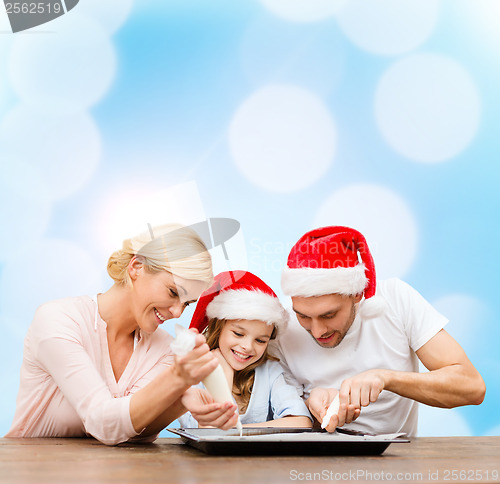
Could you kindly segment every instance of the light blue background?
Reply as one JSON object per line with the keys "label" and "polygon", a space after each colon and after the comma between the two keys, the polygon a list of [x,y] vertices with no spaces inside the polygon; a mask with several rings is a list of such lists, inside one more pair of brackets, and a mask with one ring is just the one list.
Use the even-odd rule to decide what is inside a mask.
{"label": "light blue background", "polygon": [[[0,436],[8,430],[14,412],[24,336],[36,307],[46,299],[103,291],[111,285],[105,271],[106,259],[123,238],[162,220],[194,222],[210,217],[230,217],[241,221],[241,231],[228,245],[232,268],[247,268],[268,281],[279,294],[280,273],[290,246],[306,231],[320,224],[350,224],[366,233],[381,277],[398,276],[410,283],[452,320],[447,330],[457,338],[487,382],[487,397],[481,406],[448,410],[421,408],[420,435],[500,435],[499,332],[497,311],[500,232],[498,223],[500,38],[494,21],[500,12],[498,2],[486,0],[450,0],[419,2],[380,1],[377,16],[368,7],[379,2],[347,0],[334,12],[335,2],[291,1],[287,9],[279,0],[168,0],[82,0],[75,9],[55,21],[24,33],[10,34],[4,9],[0,7],[0,292],[0,380]],[[214,249],[217,270],[227,269],[219,249]],[[187,325],[192,309],[181,320]]]}

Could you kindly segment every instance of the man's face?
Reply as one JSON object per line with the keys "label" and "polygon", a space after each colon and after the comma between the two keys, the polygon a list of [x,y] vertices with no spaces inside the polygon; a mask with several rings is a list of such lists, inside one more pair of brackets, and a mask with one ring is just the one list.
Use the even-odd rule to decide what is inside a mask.
{"label": "man's face", "polygon": [[293,308],[302,327],[307,330],[319,345],[326,348],[333,348],[339,345],[347,333],[355,318],[357,305],[361,298],[361,295],[355,296],[344,296],[337,294],[328,295],[313,297],[292,297]]}

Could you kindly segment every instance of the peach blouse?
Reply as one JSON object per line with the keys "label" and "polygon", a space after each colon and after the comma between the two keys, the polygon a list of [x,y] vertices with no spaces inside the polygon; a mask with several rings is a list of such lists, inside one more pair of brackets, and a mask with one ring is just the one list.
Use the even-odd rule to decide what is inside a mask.
{"label": "peach blouse", "polygon": [[106,444],[113,445],[130,440],[154,440],[156,436],[144,439],[133,429],[129,409],[131,396],[146,385],[173,363],[173,354],[170,349],[172,337],[160,328],[150,335],[137,330],[135,336],[134,351],[121,377],[116,381],[110,361],[107,339],[106,324],[99,315],[96,298],[82,296],[51,301],[39,307],[25,339],[19,391],[13,423],[6,437],[78,437],[90,435]]}

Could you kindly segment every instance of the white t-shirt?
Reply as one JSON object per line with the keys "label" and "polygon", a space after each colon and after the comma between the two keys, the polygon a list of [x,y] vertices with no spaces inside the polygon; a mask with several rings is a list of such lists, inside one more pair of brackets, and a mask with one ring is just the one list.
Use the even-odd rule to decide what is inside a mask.
{"label": "white t-shirt", "polygon": [[[391,279],[377,283],[377,295],[384,298],[388,306],[382,316],[370,319],[362,320],[358,315],[341,343],[335,348],[322,348],[299,323],[294,312],[290,308],[288,325],[286,329],[278,334],[275,351],[285,369],[288,381],[296,385],[304,398],[308,398],[311,389],[317,387],[335,388],[339,389],[343,380],[367,370],[377,368],[411,372],[419,372],[418,359],[415,353],[447,324],[448,320],[434,309],[418,292],[399,279]],[[360,417],[345,428],[374,433],[404,432],[410,436],[417,435],[418,403],[388,391],[383,391],[376,402],[362,408]]]}

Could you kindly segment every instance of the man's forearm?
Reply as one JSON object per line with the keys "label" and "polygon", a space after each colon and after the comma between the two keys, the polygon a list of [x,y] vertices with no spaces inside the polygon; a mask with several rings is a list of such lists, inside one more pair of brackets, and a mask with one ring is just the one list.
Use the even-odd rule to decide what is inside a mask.
{"label": "man's forearm", "polygon": [[384,389],[431,406],[450,408],[465,405],[478,405],[483,401],[485,390],[484,382],[478,372],[473,368],[468,368],[458,363],[425,373],[405,372],[389,370],[381,370],[384,382]]}

